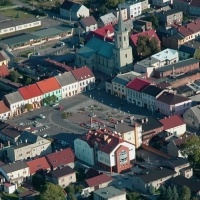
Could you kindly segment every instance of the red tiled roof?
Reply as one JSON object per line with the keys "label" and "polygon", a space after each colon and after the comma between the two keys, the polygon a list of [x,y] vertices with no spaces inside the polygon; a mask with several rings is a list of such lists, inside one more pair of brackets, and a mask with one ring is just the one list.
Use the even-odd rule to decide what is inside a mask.
{"label": "red tiled roof", "polygon": [[10,111],[10,109],[5,105],[4,101],[0,101],[0,114],[5,113]]}
{"label": "red tiled roof", "polygon": [[155,31],[155,30],[152,29],[147,31],[134,34],[131,35],[130,38],[135,47],[137,47],[137,42],[139,37],[142,36],[147,36],[149,39],[150,41],[153,37],[154,38],[158,41],[159,44],[160,42],[160,41]]}
{"label": "red tiled roof", "polygon": [[198,19],[194,21],[185,25],[185,26],[178,27],[178,32],[185,37],[186,37],[193,34],[194,33],[196,33],[200,31],[200,19]]}
{"label": "red tiled roof", "polygon": [[97,143],[100,150],[106,153],[106,154],[110,154],[119,144],[124,142],[124,140],[118,137],[120,136],[116,135],[111,135],[114,133],[106,129],[99,129],[94,131],[90,131],[85,135],[81,136],[80,139],[86,142],[90,147],[94,147],[94,144]]}
{"label": "red tiled roof", "polygon": [[66,148],[68,149],[64,149],[60,151],[56,152],[46,155],[46,158],[50,165],[53,169],[61,165],[66,165],[72,163],[76,162],[75,161],[75,157],[74,153],[71,148]]}
{"label": "red tiled roof", "polygon": [[8,65],[7,67],[7,65],[4,65],[0,66],[0,77],[4,77],[9,75]]}
{"label": "red tiled roof", "polygon": [[36,97],[41,96],[43,94],[37,84],[31,84],[33,85],[26,86],[18,89],[18,90],[22,96],[24,100],[30,99]]}
{"label": "red tiled roof", "polygon": [[109,176],[105,174],[101,174],[101,175],[96,176],[92,178],[86,180],[87,185],[90,187],[92,187],[100,185],[104,183],[107,183],[112,181],[113,179]]}
{"label": "red tiled roof", "polygon": [[56,78],[54,77],[50,77],[52,78],[49,78],[45,80],[40,81],[36,83],[39,88],[42,92],[43,94],[57,90],[61,88]]}
{"label": "red tiled roof", "polygon": [[127,88],[140,92],[149,85],[150,85],[150,82],[144,79],[136,78],[130,82],[126,85]]}
{"label": "red tiled roof", "polygon": [[91,70],[87,67],[80,67],[82,68],[78,68],[71,71],[75,78],[76,79],[79,81],[83,80],[88,79],[94,76],[94,75]]}
{"label": "red tiled roof", "polygon": [[63,71],[68,71],[66,72],[74,70],[73,69],[73,68],[69,66],[54,60],[47,58],[49,59],[46,59],[44,60],[50,64],[52,64],[59,69]]}
{"label": "red tiled roof", "polygon": [[174,128],[178,126],[184,125],[185,123],[182,118],[178,115],[172,115],[174,116],[170,116],[166,118],[164,118],[160,120],[159,121],[163,124],[164,130],[171,129],[169,128]]}
{"label": "red tiled roof", "polygon": [[[114,29],[112,25],[108,25],[103,27],[102,27],[94,31],[91,31],[86,38],[86,40],[88,40],[92,37],[94,36],[100,39],[104,39],[105,37],[106,41],[111,42],[114,40]],[[111,35],[113,36],[110,36]]]}
{"label": "red tiled roof", "polygon": [[38,171],[45,170],[49,169],[50,171],[50,166],[45,157],[43,157],[27,162],[26,164],[28,165],[29,169],[31,175],[37,173]]}

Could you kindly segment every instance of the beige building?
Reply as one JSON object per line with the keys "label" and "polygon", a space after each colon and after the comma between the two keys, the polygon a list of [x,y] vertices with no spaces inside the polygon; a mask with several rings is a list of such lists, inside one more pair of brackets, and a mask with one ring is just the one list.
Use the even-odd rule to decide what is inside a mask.
{"label": "beige building", "polygon": [[112,186],[111,186],[97,190],[93,192],[93,200],[126,200],[126,192],[118,189]]}
{"label": "beige building", "polygon": [[76,181],[76,174],[74,170],[68,166],[64,166],[66,167],[55,169],[57,170],[51,171],[48,175],[47,173],[46,179],[51,182],[58,185],[63,188],[67,187],[69,184],[77,182]]}
{"label": "beige building", "polygon": [[17,161],[17,162],[7,164],[0,167],[0,171],[5,178],[7,182],[14,183],[18,185],[20,185],[26,180],[27,180],[30,175],[29,171],[29,167],[28,166],[25,162],[21,161]]}
{"label": "beige building", "polygon": [[51,142],[48,140],[39,136],[33,134],[29,132],[24,131],[20,136],[17,141],[16,144],[7,149],[7,155],[8,157],[12,162],[20,160],[24,160],[38,156],[43,156],[52,152]]}
{"label": "beige building", "polygon": [[155,189],[159,189],[160,186],[165,183],[165,181],[169,180],[169,179],[174,177],[178,175],[178,173],[173,170],[165,168],[162,168],[158,169],[149,169],[143,170],[141,174],[138,175],[133,177],[132,180],[132,186],[136,189],[140,191],[145,193],[150,192],[150,187],[154,187]]}

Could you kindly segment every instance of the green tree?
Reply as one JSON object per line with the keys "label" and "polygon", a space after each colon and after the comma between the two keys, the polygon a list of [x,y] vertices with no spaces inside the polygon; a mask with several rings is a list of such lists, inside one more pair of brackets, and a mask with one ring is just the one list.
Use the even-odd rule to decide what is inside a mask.
{"label": "green tree", "polygon": [[15,70],[13,71],[11,71],[9,75],[10,80],[14,82],[17,82],[18,80],[21,75]]}
{"label": "green tree", "polygon": [[200,49],[196,49],[194,56],[194,58],[200,60]]}
{"label": "green tree", "polygon": [[139,36],[137,43],[137,47],[136,52],[137,50],[137,55],[141,57],[146,57],[151,55],[151,48],[149,40],[149,37],[147,36]]}
{"label": "green tree", "polygon": [[180,197],[179,199],[182,200],[190,200],[191,196],[191,191],[188,187],[184,186],[183,186],[181,190]]}
{"label": "green tree", "polygon": [[152,183],[150,183],[149,190],[149,191],[151,194],[155,194],[155,187],[153,187]]}
{"label": "green tree", "polygon": [[174,200],[178,200],[179,197],[178,192],[176,187],[174,186],[172,190],[172,199]]}
{"label": "green tree", "polygon": [[162,185],[160,188],[160,194],[158,198],[158,200],[162,200],[165,199],[166,195],[166,188]]}
{"label": "green tree", "polygon": [[151,54],[154,54],[160,51],[160,47],[158,42],[154,36],[149,42],[150,44]]}
{"label": "green tree", "polygon": [[173,200],[173,193],[171,187],[169,186],[166,191],[166,193],[165,200]]}
{"label": "green tree", "polygon": [[139,194],[140,193],[132,192],[131,193],[127,193],[126,198],[127,196],[127,200],[141,200],[141,198]]}
{"label": "green tree", "polygon": [[28,112],[29,111],[32,109],[33,109],[33,105],[31,104],[26,104],[25,106],[25,110],[26,108]]}
{"label": "green tree", "polygon": [[0,6],[11,5],[11,3],[12,5],[11,0],[0,0]]}
{"label": "green tree", "polygon": [[39,200],[59,200],[57,199],[61,200],[65,200],[66,199],[65,196],[63,189],[59,186],[51,183],[46,183],[41,193],[40,192]]}
{"label": "green tree", "polygon": [[148,20],[153,23],[152,24],[152,25],[154,29],[155,29],[159,28],[160,24],[159,26],[159,18],[154,14],[152,14],[149,18]]}
{"label": "green tree", "polygon": [[181,151],[183,155],[188,156],[188,159],[195,165],[199,163],[200,163],[200,137],[196,135],[192,135],[192,136],[187,138],[185,143],[182,147],[182,151]]}
{"label": "green tree", "polygon": [[34,175],[31,180],[33,182],[31,182],[33,187],[37,190],[40,191],[41,191],[41,190],[44,186],[46,183],[44,180],[39,178],[35,175]]}
{"label": "green tree", "polygon": [[28,85],[32,83],[32,79],[28,77],[28,78],[25,79],[25,85]]}

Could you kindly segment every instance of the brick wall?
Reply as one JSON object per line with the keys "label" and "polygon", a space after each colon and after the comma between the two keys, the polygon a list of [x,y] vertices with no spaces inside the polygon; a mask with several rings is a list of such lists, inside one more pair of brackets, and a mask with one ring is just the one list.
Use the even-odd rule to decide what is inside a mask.
{"label": "brick wall", "polygon": [[[174,73],[177,74],[182,73],[186,73],[199,68],[199,62],[197,62],[195,63],[190,65],[184,66],[180,68],[174,68]],[[171,70],[163,72],[155,71],[154,73],[156,78],[166,77],[172,75],[173,73],[173,69],[169,69]]]}
{"label": "brick wall", "polygon": [[193,81],[200,79],[200,73],[197,73],[197,74],[190,76],[187,77],[182,79],[177,80],[173,82],[170,82],[170,86],[171,84],[173,88],[175,88],[186,84]]}

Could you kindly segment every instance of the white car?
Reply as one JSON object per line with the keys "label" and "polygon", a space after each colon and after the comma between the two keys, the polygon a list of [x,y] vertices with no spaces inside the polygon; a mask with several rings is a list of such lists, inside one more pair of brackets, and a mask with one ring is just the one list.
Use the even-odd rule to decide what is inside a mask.
{"label": "white car", "polygon": [[43,119],[47,118],[43,115],[41,114],[40,114],[39,117]]}

